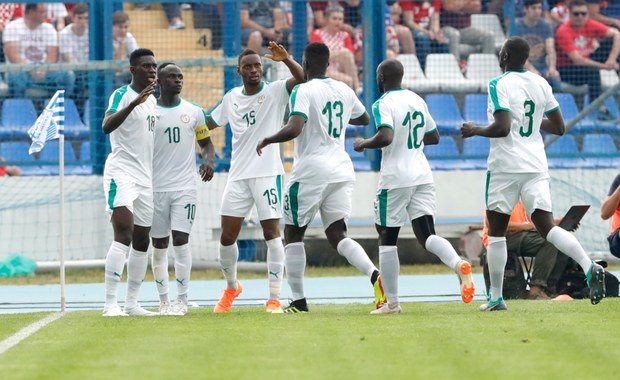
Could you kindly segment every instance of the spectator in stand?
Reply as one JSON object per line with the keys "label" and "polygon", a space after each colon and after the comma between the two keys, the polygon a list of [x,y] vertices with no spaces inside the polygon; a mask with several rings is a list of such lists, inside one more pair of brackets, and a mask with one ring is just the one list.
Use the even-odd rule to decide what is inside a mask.
{"label": "spectator in stand", "polygon": [[[20,176],[21,174],[21,170],[19,167],[15,166],[0,165],[0,177],[5,176]],[[4,162],[5,161],[4,157],[0,156],[0,162]]]}
{"label": "spectator in stand", "polygon": [[64,19],[69,15],[66,6],[62,3],[47,3],[48,10],[47,11],[47,17],[45,21],[51,23],[56,29],[59,33],[64,28],[66,24]]}
{"label": "spectator in stand", "polygon": [[181,11],[181,3],[162,3],[162,6],[169,24],[169,29],[174,30],[185,29],[186,25],[182,20]]}
{"label": "spectator in stand", "polygon": [[569,19],[569,11],[566,2],[562,0],[558,0],[553,6],[550,11],[550,19],[553,23],[556,28],[560,25],[568,21]]}
{"label": "spectator in stand", "polygon": [[427,55],[433,53],[449,53],[449,48],[448,41],[441,30],[440,25],[440,11],[441,5],[440,0],[434,0],[430,1],[425,0],[421,1],[400,1],[399,4],[402,9],[403,24],[412,30],[418,59],[422,68],[425,69]]}
{"label": "spectator in stand", "polygon": [[[587,84],[591,102],[599,97],[602,91],[601,84],[600,69],[619,70],[618,56],[620,52],[620,32],[588,17],[588,8],[586,2],[582,0],[573,0],[569,5],[569,21],[561,25],[556,32],[556,42],[558,50],[558,67],[562,81],[577,85]],[[596,40],[603,40],[610,37],[613,41],[609,50],[595,49]],[[612,118],[607,109],[603,105],[599,110],[599,119],[607,120]]]}
{"label": "spectator in stand", "polygon": [[258,1],[254,2],[245,2],[241,3],[241,13],[240,13],[242,32],[242,42],[247,48],[261,53],[262,47],[267,47],[270,41],[274,41],[282,45],[287,48],[289,44],[290,29],[286,28],[285,17],[278,1]]}
{"label": "spectator in stand", "polygon": [[620,1],[615,0],[586,0],[591,19],[598,21],[608,26],[620,29]]}
{"label": "spectator in stand", "polygon": [[[7,64],[47,64],[59,62],[58,37],[57,32],[51,24],[44,22],[47,12],[47,6],[44,2],[37,4],[27,4],[25,8],[24,17],[8,23],[3,34],[3,39],[5,50],[5,56]],[[26,89],[31,88],[39,88],[51,92],[63,88],[67,97],[72,97],[76,77],[72,71],[49,71],[44,68],[33,69],[33,70],[17,72],[8,74],[9,87],[13,97],[25,97]]]}
{"label": "spectator in stand", "polygon": [[327,75],[332,78],[341,81],[345,83],[357,92],[360,88],[358,74],[358,69],[355,63],[354,54],[354,49],[352,40],[348,33],[341,28],[344,18],[344,10],[339,4],[325,8],[325,15],[327,22],[325,26],[319,29],[314,30],[310,37],[309,42],[322,42],[330,49],[330,64],[327,69]]}
{"label": "spectator in stand", "polygon": [[547,79],[554,92],[559,92],[561,83],[559,73],[556,67],[557,59],[555,47],[554,33],[550,23],[542,17],[542,13],[543,9],[542,0],[525,0],[524,17],[518,20],[516,24],[516,35],[524,38],[530,47],[530,54],[528,60],[526,61],[525,68]]}
{"label": "spectator in stand", "polygon": [[60,57],[60,62],[79,63],[88,62],[89,58],[89,46],[88,23],[89,19],[88,10],[88,5],[84,3],[78,3],[73,10],[73,22],[67,26],[59,33]]}
{"label": "spectator in stand", "polygon": [[450,51],[455,56],[457,60],[461,59],[460,43],[479,47],[482,53],[491,54],[495,53],[494,35],[488,31],[472,27],[471,24],[471,16],[472,14],[481,12],[481,4],[480,0],[441,0],[440,24],[442,25],[442,30],[449,41]]}
{"label": "spectator in stand", "polygon": [[[343,8],[344,20],[340,27],[341,29],[349,34],[352,39],[355,35],[355,30],[357,26],[361,24],[361,15],[359,7],[361,3],[361,0],[348,0],[346,1],[339,1],[335,2]],[[327,22],[327,16],[325,12],[330,3],[329,1],[310,1],[309,4],[312,10],[314,18],[315,28],[321,28],[326,26]]]}
{"label": "spectator in stand", "polygon": [[[133,51],[139,48],[138,44],[134,36],[128,31],[129,25],[129,18],[128,14],[122,11],[115,11],[112,16],[113,28],[113,56],[114,60],[127,60]],[[125,69],[121,69],[115,73],[115,86],[118,87],[131,82],[131,73]]]}
{"label": "spectator in stand", "polygon": [[5,28],[8,23],[16,18],[21,17],[21,5],[12,3],[0,3],[0,63],[5,61],[4,47],[1,42],[2,38],[1,38]]}

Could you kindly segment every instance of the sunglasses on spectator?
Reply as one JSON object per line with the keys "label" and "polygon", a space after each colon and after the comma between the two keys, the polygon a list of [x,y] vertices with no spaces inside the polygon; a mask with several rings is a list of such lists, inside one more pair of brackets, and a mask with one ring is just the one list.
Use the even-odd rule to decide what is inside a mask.
{"label": "sunglasses on spectator", "polygon": [[576,17],[583,16],[583,17],[587,16],[588,13],[586,12],[572,12],[572,15]]}

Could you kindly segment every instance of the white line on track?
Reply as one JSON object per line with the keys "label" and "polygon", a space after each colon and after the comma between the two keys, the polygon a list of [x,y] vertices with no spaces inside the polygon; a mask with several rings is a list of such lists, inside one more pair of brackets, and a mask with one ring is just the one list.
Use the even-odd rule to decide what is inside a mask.
{"label": "white line on track", "polygon": [[0,342],[0,355],[7,351],[18,344],[23,340],[27,338],[35,333],[42,328],[58,319],[63,316],[63,313],[57,312],[46,317],[27,326],[8,338]]}

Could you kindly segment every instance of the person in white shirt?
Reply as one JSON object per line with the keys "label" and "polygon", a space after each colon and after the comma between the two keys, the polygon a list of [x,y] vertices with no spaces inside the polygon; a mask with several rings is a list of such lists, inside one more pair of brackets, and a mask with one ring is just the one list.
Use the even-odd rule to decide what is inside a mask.
{"label": "person in white shirt", "polygon": [[309,311],[303,288],[303,279],[306,261],[306,255],[303,241],[306,229],[319,210],[328,243],[361,272],[368,276],[375,290],[375,306],[379,309],[386,300],[378,271],[360,244],[347,237],[347,220],[351,211],[355,175],[352,162],[344,147],[345,129],[348,124],[365,125],[369,123],[369,115],[351,88],[342,82],[325,77],[330,57],[329,47],[322,43],[311,43],[305,48],[303,65],[307,82],[295,87],[291,95],[289,106],[290,112],[288,123],[278,132],[262,139],[255,147],[259,156],[271,149],[269,145],[295,139],[293,170],[285,194],[283,206],[285,221],[285,256],[288,282],[292,290],[293,300],[284,312],[296,313]]}
{"label": "person in white shirt", "polygon": [[281,205],[281,177],[284,172],[278,146],[269,147],[262,157],[256,157],[255,150],[257,142],[265,136],[276,132],[281,127],[290,93],[294,86],[304,81],[303,71],[300,65],[293,60],[283,46],[271,41],[268,47],[272,53],[264,56],[271,60],[284,62],[294,77],[269,83],[262,80],[263,69],[260,56],[253,50],[246,49],[239,55],[237,73],[242,77],[243,85],[230,90],[209,114],[208,123],[209,130],[229,124],[232,132],[232,148],[231,165],[220,211],[222,228],[220,240],[219,261],[228,286],[214,309],[215,313],[225,313],[229,311],[233,301],[242,291],[241,283],[237,281],[237,263],[239,252],[236,242],[244,219],[255,204],[267,246],[267,259],[269,286],[269,299],[266,306],[267,313],[282,313],[282,308],[279,300],[283,271],[284,249],[280,235],[279,221],[282,216]]}
{"label": "person in white shirt", "polygon": [[378,132],[370,139],[357,139],[354,145],[355,151],[362,152],[366,149],[382,149],[381,170],[375,204],[375,224],[379,237],[379,252],[380,268],[387,301],[381,308],[372,311],[371,314],[399,314],[401,310],[398,298],[398,285],[399,263],[397,242],[400,229],[407,221],[411,221],[414,234],[421,245],[437,256],[458,275],[462,300],[467,304],[474,298],[475,288],[471,273],[471,266],[469,262],[462,260],[449,242],[435,233],[433,217],[435,213],[436,205],[435,188],[431,169],[423,151],[424,146],[439,143],[439,135],[435,122],[424,100],[412,91],[402,88],[402,79],[405,71],[401,62],[395,59],[384,60],[378,67],[376,77],[379,90],[383,95],[373,105],[372,110]]}
{"label": "person in white shirt", "polygon": [[84,3],[78,3],[73,10],[73,22],[59,32],[60,58],[60,62],[77,63],[89,62],[89,41],[88,28],[89,24],[88,5]]}
{"label": "person in white shirt", "polygon": [[[112,16],[113,51],[113,59],[117,61],[127,59],[133,51],[139,48],[137,41],[133,35],[128,31],[129,27],[129,15],[122,11],[115,11]],[[131,74],[125,70],[120,70],[115,73],[115,84],[118,86],[128,83],[131,79]]]}
{"label": "person in white shirt", "polygon": [[[200,168],[202,181],[209,181],[213,178],[215,152],[206,123],[206,114],[201,107],[180,97],[184,82],[183,73],[176,64],[168,62],[159,66],[157,75],[160,93],[155,111],[158,118],[154,134],[153,175],[154,215],[151,232],[153,247],[152,268],[160,299],[160,315],[185,315],[188,310],[188,292],[192,262],[192,257],[189,244],[189,237],[196,213],[197,198],[196,181],[196,142],[200,146],[203,162]],[[178,290],[175,304],[170,303],[168,293],[168,249],[171,234],[174,254],[175,280]]]}
{"label": "person in white shirt", "polygon": [[[26,4],[23,17],[10,22],[6,26],[2,35],[6,60],[7,64],[42,64],[57,63],[59,59],[58,38],[57,32],[51,24],[44,22],[47,15],[47,6],[44,2],[37,4]],[[59,89],[65,89],[65,97],[72,97],[75,83],[75,74],[71,71],[49,71],[45,69],[33,69],[24,67],[24,71],[8,73],[7,77],[12,97],[25,98],[26,89],[35,87],[52,93]]]}
{"label": "person in white shirt", "polygon": [[529,53],[529,45],[522,37],[512,37],[505,42],[500,52],[500,66],[504,74],[490,81],[488,89],[488,112],[489,126],[480,127],[471,122],[465,122],[461,128],[463,139],[476,135],[491,138],[486,185],[486,213],[489,225],[489,235],[487,255],[490,277],[490,292],[487,303],[480,307],[481,311],[508,310],[503,298],[503,277],[507,259],[506,232],[512,210],[520,197],[533,223],[540,234],[559,250],[569,256],[578,263],[586,274],[592,304],[598,304],[605,295],[604,269],[592,261],[574,236],[554,223],[549,182],[548,167],[541,130],[557,135],[563,135],[565,131],[564,119],[550,86],[544,78],[524,69]]}
{"label": "person in white shirt", "polygon": [[[102,125],[103,132],[110,135],[111,152],[106,160],[103,177],[103,181],[106,206],[114,232],[114,239],[107,253],[105,267],[105,280],[106,296],[103,316],[150,316],[156,314],[139,307],[137,300],[139,290],[146,273],[148,262],[149,235],[153,217],[153,196],[152,185],[153,137],[157,118],[155,112],[156,100],[153,95],[155,88],[157,66],[153,52],[147,49],[138,49],[131,53],[130,60],[131,83],[115,90],[111,95]],[[127,292],[124,311],[117,304],[117,287],[122,275],[127,255],[129,255],[127,267]]]}

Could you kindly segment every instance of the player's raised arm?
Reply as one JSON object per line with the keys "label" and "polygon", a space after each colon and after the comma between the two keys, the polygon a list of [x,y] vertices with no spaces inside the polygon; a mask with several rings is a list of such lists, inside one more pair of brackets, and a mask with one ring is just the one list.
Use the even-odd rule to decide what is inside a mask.
{"label": "player's raised arm", "polygon": [[499,138],[508,136],[510,132],[510,112],[502,110],[497,110],[494,114],[494,122],[486,127],[477,126],[472,122],[463,123],[461,128],[462,136],[466,138],[478,135],[479,136],[494,138]]}
{"label": "player's raised arm", "polygon": [[133,110],[139,105],[143,103],[147,100],[149,96],[153,94],[155,90],[155,82],[153,82],[148,85],[140,92],[139,96],[134,99],[128,106],[122,109],[117,112],[106,112],[102,125],[103,132],[107,134],[112,132],[118,128],[126,119]]}
{"label": "player's raised arm", "polygon": [[270,54],[266,54],[265,57],[277,62],[283,62],[288,68],[293,76],[287,80],[287,89],[290,93],[295,86],[295,85],[306,82],[303,69],[300,64],[295,61],[289,54],[285,48],[281,44],[277,44],[275,41],[270,41],[268,48],[271,52]]}

